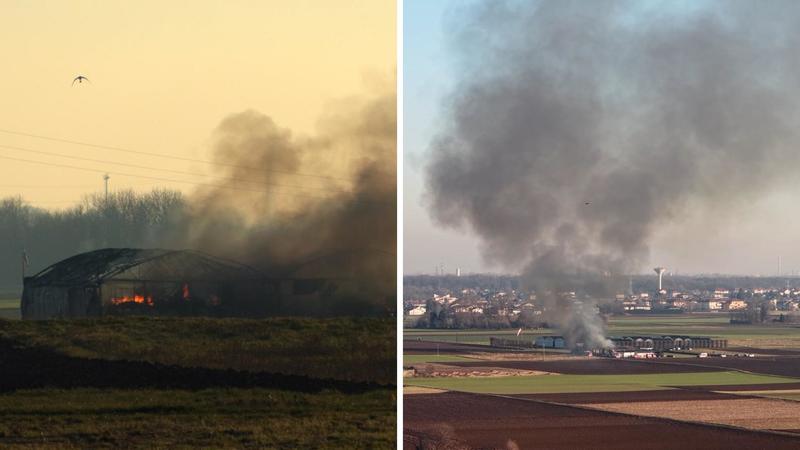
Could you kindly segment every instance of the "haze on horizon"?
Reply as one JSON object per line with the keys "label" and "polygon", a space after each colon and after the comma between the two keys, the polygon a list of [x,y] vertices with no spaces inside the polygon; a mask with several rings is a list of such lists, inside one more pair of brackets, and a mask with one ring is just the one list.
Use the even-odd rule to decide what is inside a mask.
{"label": "haze on horizon", "polygon": [[[523,39],[504,41],[516,30],[535,29],[524,25],[536,23],[523,13],[505,22],[507,26],[488,41],[470,40],[471,47],[458,39],[472,39],[486,31],[519,2],[499,2],[493,10],[480,2],[461,3],[452,1],[424,2],[411,0],[405,3],[405,98],[404,261],[406,273],[431,273],[442,263],[449,274],[461,266],[463,274],[479,272],[514,273],[525,265],[511,257],[492,255],[487,260],[487,229],[482,240],[469,222],[433,223],[430,193],[426,188],[424,174],[429,166],[432,145],[456,120],[447,108],[464,106],[465,87],[475,86],[471,73],[491,78],[494,72],[502,80],[503,70],[527,72],[538,63],[521,63],[510,70],[500,49],[505,45],[513,51],[524,52]],[[709,273],[772,275],[778,273],[778,257],[782,259],[782,274],[799,273],[800,259],[793,251],[800,243],[800,217],[792,201],[800,188],[794,180],[792,150],[795,138],[784,123],[773,126],[780,134],[777,138],[763,133],[774,125],[765,122],[750,130],[772,142],[759,150],[768,158],[753,154],[754,165],[740,164],[736,158],[696,176],[708,176],[711,182],[701,184],[715,194],[710,199],[693,196],[691,191],[676,189],[675,199],[640,210],[642,214],[655,214],[657,221],[643,241],[650,251],[629,272],[648,273],[657,265],[682,274]],[[755,23],[737,45],[727,45],[743,57],[762,45],[771,64],[765,77],[773,76],[788,89],[772,89],[766,81],[736,97],[729,104],[737,107],[748,103],[740,100],[751,93],[757,103],[780,91],[785,97],[774,110],[764,109],[763,102],[723,125],[727,126],[755,111],[792,123],[796,109],[793,71],[784,71],[794,64],[789,60],[779,63],[774,57],[783,51],[779,42],[792,42],[797,36],[788,25],[798,10],[784,3],[745,15],[746,3],[733,3],[728,11],[715,2],[677,3],[647,2],[638,9],[639,17],[660,17],[675,25],[675,29],[691,29],[691,19],[725,17],[732,28],[715,28],[724,38],[742,17]],[[550,9],[575,12],[576,23],[599,12],[601,6],[589,8],[577,2]],[[479,53],[498,58],[491,64],[477,64]],[[728,68],[734,72],[753,67],[750,61],[736,62],[737,66]],[[624,8],[627,2],[606,2],[602,5]],[[728,84],[746,79],[745,75],[724,79]],[[513,242],[523,249],[532,244],[522,239]],[[630,25],[636,28],[637,14],[629,14]],[[759,26],[769,23],[779,23],[776,30]],[[601,23],[609,17],[600,12],[595,19]],[[464,199],[469,197],[470,188],[465,188]],[[780,15],[783,20],[766,22]],[[725,173],[720,167],[735,169]],[[726,45],[713,42],[717,49]],[[759,32],[767,36],[759,41]],[[536,30],[528,38],[536,38]]]}

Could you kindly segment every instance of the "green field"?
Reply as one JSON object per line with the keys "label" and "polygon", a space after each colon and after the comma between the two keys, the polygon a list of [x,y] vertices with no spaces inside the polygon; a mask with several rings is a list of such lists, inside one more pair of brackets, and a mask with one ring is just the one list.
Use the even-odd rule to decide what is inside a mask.
{"label": "green field", "polygon": [[[489,337],[496,337],[516,338],[517,329],[507,329],[496,330],[472,329],[460,330],[442,329],[434,330],[404,329],[404,339],[413,339],[420,338],[425,340],[485,345],[489,345]],[[558,332],[553,329],[540,329],[536,330],[527,330],[522,334],[521,338],[534,335],[550,335]]]}
{"label": "green field", "polygon": [[194,392],[177,390],[109,390],[87,389],[61,390],[46,389],[22,391],[0,396],[0,444],[4,448],[198,448],[372,448],[395,449],[394,393],[386,390],[356,395],[346,395],[335,392],[306,394],[264,389],[211,389]]}
{"label": "green field", "polygon": [[732,340],[738,340],[767,341],[779,339],[790,341],[800,341],[800,325],[784,325],[778,324],[756,325],[730,325],[728,314],[687,314],[676,316],[651,316],[639,317],[635,316],[612,318],[609,322],[609,331],[610,335],[641,334],[661,334],[665,335],[678,334],[688,334],[717,337]]}
{"label": "green field", "polygon": [[[779,324],[759,325],[730,325],[728,314],[701,313],[697,314],[661,315],[612,317],[608,322],[608,336],[643,335],[692,335],[707,336],[728,339],[732,345],[762,346],[767,348],[784,347],[800,347],[800,325],[783,325]],[[496,330],[477,330],[473,329],[459,330],[448,330],[408,329],[404,330],[404,339],[422,338],[427,340],[488,345],[490,337],[515,337],[517,329],[508,329]],[[522,336],[559,334],[557,329],[525,329]]]}
{"label": "green field", "polygon": [[758,375],[732,371],[726,372],[680,373],[633,375],[549,375],[527,376],[487,377],[406,378],[404,384],[476,393],[508,394],[560,393],[609,392],[636,391],[667,389],[671,386],[687,386],[788,383],[800,382],[800,379],[762,375]]}
{"label": "green field", "polygon": [[441,362],[464,361],[476,361],[476,358],[471,358],[454,355],[403,355],[403,361],[404,365],[407,365],[417,363],[432,363]]}
{"label": "green field", "polygon": [[0,298],[0,319],[20,319],[20,314],[19,305],[20,307],[19,299],[13,298],[9,299],[7,298]]}

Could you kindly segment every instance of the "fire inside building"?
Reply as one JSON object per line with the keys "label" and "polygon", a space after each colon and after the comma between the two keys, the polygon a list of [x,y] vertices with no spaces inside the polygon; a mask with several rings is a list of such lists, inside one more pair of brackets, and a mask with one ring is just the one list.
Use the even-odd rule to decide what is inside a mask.
{"label": "fire inside building", "polygon": [[22,319],[39,319],[98,316],[112,314],[246,315],[261,315],[281,312],[288,303],[313,302],[330,287],[322,280],[270,279],[254,268],[195,251],[185,250],[139,249],[103,249],[77,255],[54,264],[35,275],[25,278],[21,306]]}

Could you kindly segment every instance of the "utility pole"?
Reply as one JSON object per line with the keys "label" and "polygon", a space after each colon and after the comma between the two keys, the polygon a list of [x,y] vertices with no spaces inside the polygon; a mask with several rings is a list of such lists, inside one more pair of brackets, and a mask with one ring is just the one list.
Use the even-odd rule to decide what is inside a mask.
{"label": "utility pole", "polygon": [[107,173],[103,176],[104,183],[105,199],[106,204],[108,200],[108,181],[110,178],[110,177]]}
{"label": "utility pole", "polygon": [[23,248],[22,254],[21,257],[21,263],[22,273],[23,285],[25,279],[26,273],[26,269],[29,264],[29,261],[26,250]]}

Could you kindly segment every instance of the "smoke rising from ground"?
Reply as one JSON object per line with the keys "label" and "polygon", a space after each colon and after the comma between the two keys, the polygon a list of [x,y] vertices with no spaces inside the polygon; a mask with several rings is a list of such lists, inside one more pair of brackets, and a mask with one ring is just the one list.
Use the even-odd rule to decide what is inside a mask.
{"label": "smoke rising from ground", "polygon": [[[556,305],[559,290],[580,290],[598,297],[613,292],[615,275],[641,270],[648,258],[648,241],[660,227],[697,208],[718,211],[721,221],[732,207],[760,197],[786,178],[777,175],[800,167],[800,158],[794,146],[798,136],[798,58],[800,3],[785,1],[762,3],[735,1],[682,4],[615,1],[552,1],[548,2],[488,2],[459,10],[449,23],[460,78],[445,106],[447,123],[432,146],[426,177],[430,213],[440,225],[469,229],[480,237],[483,255],[489,262],[523,271],[523,279]],[[702,243],[702,236],[685,237]],[[565,326],[572,316],[558,320]]]}
{"label": "smoke rising from ground", "polygon": [[250,264],[273,276],[346,278],[358,280],[358,295],[371,297],[372,301],[386,302],[386,307],[394,306],[396,267],[396,99],[393,87],[367,98],[351,98],[337,102],[323,115],[313,136],[302,136],[280,126],[268,116],[253,110],[228,116],[217,128],[213,136],[214,160],[224,173],[224,185],[238,188],[203,187],[190,196],[186,224],[188,246]]}

